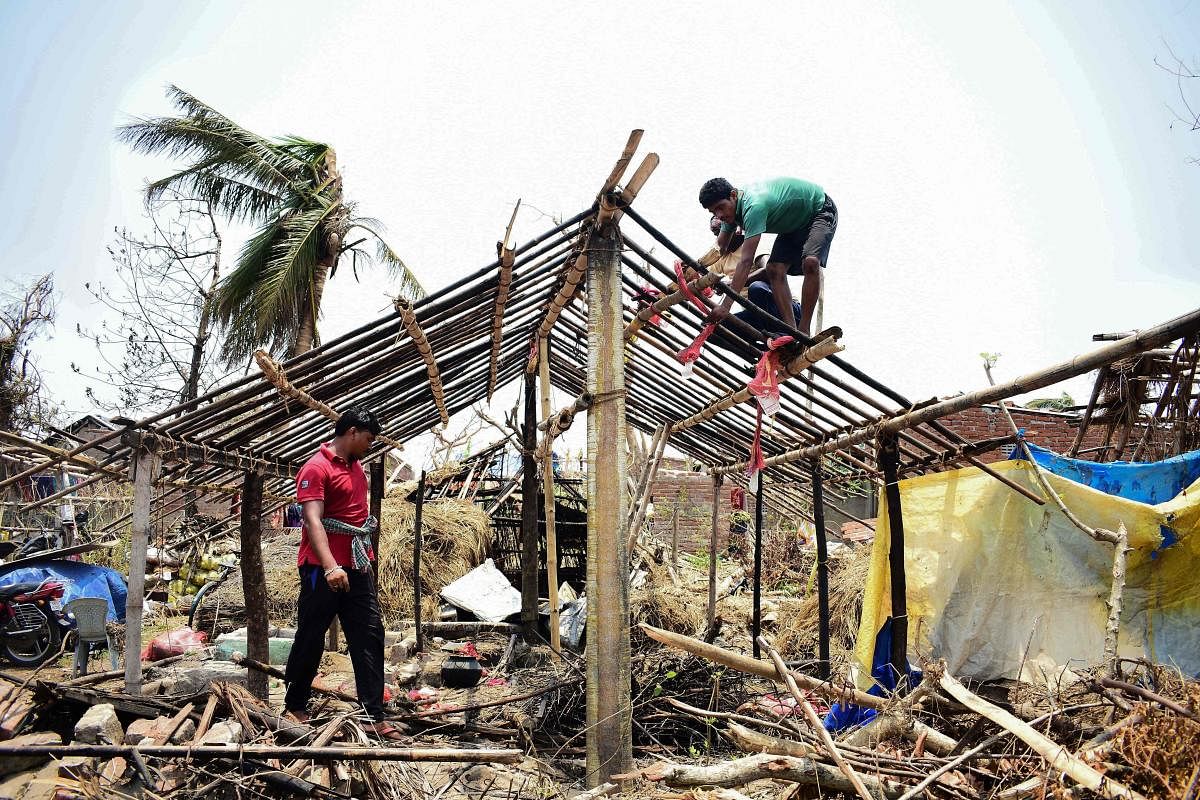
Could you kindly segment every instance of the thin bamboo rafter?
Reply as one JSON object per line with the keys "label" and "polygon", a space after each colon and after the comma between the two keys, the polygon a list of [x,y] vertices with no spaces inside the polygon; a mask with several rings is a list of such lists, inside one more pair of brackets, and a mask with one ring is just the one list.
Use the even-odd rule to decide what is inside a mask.
{"label": "thin bamboo rafter", "polygon": [[449,414],[446,407],[443,385],[438,367],[428,340],[415,317],[412,302],[406,298],[397,297],[394,302],[395,309],[401,316],[402,323],[416,346],[419,353],[425,364],[428,375],[430,388],[443,425],[449,425]]}
{"label": "thin bamboo rafter", "polygon": [[489,362],[489,375],[487,398],[491,400],[497,385],[499,362],[501,352],[504,312],[509,296],[512,279],[512,272],[515,259],[515,249],[508,246],[513,226],[522,201],[518,199],[507,227],[502,241],[497,243],[497,255],[499,263],[497,289],[493,312],[492,331],[492,347]]}
{"label": "thin bamboo rafter", "polygon": [[[265,378],[284,396],[297,401],[306,407],[321,414],[335,423],[340,420],[341,414],[331,407],[296,387],[289,381],[281,365],[270,357],[265,351],[260,349],[254,355],[256,361]],[[404,444],[381,434],[375,438],[379,442],[397,450],[402,450]]]}

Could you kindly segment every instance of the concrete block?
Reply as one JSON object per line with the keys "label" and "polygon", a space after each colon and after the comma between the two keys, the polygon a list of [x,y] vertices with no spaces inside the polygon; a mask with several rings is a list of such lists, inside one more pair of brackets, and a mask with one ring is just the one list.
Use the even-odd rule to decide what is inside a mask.
{"label": "concrete block", "polygon": [[74,731],[74,741],[92,744],[106,744],[117,745],[123,742],[124,732],[113,705],[106,703],[90,707],[76,725]]}

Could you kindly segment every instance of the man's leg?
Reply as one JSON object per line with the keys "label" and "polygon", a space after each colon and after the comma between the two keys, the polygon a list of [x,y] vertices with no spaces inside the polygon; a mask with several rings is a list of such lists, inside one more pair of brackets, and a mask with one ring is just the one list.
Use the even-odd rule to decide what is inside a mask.
{"label": "man's leg", "polygon": [[337,599],[329,588],[322,570],[319,566],[305,565],[300,568],[300,592],[297,607],[297,630],[285,671],[285,680],[287,687],[284,704],[286,712],[305,713],[311,693],[311,684],[317,673],[324,649],[326,632],[337,608]]}
{"label": "man's leg", "polygon": [[381,720],[385,715],[383,704],[384,670],[384,632],[372,574],[368,572],[349,571],[350,588],[340,607],[338,615],[347,640],[347,647],[353,666],[358,698],[373,720]]}
{"label": "man's leg", "polygon": [[791,291],[788,282],[788,263],[774,262],[768,262],[766,269],[768,280],[774,300],[774,304],[779,312],[777,316],[787,325],[793,328],[797,327],[797,322],[793,313],[793,303]]}
{"label": "man's leg", "polygon": [[820,262],[816,256],[806,256],[803,261],[803,269],[804,275],[801,292],[801,312],[797,328],[806,335],[810,335],[810,327],[820,293],[822,279]]}

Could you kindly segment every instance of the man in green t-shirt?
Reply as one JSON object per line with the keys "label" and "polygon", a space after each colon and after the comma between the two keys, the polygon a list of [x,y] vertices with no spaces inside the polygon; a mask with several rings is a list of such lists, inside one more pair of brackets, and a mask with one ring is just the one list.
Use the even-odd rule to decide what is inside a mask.
{"label": "man in green t-shirt", "polygon": [[[745,239],[738,250],[739,258],[731,282],[732,291],[739,294],[749,281],[748,299],[768,313],[807,335],[820,292],[822,268],[827,266],[828,255],[837,224],[837,208],[819,185],[793,178],[775,178],[737,189],[723,178],[714,178],[704,184],[699,193],[700,204],[722,223],[718,237],[718,248],[727,253],[739,227]],[[760,238],[765,232],[777,235],[765,268],[751,272]],[[707,322],[721,324],[730,314],[732,298],[727,296],[708,317]],[[766,325],[749,310],[734,315],[770,335],[783,333]],[[787,276],[804,275],[799,304],[793,301]]]}

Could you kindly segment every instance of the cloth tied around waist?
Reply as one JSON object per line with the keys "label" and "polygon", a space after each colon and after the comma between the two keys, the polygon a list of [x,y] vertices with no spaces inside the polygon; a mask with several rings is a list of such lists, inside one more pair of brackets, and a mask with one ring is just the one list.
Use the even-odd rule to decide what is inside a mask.
{"label": "cloth tied around waist", "polygon": [[369,516],[362,526],[355,526],[338,519],[324,518],[321,521],[327,533],[352,536],[351,549],[354,569],[362,571],[369,569],[371,563],[367,553],[371,536],[379,530],[379,522],[375,516]]}

